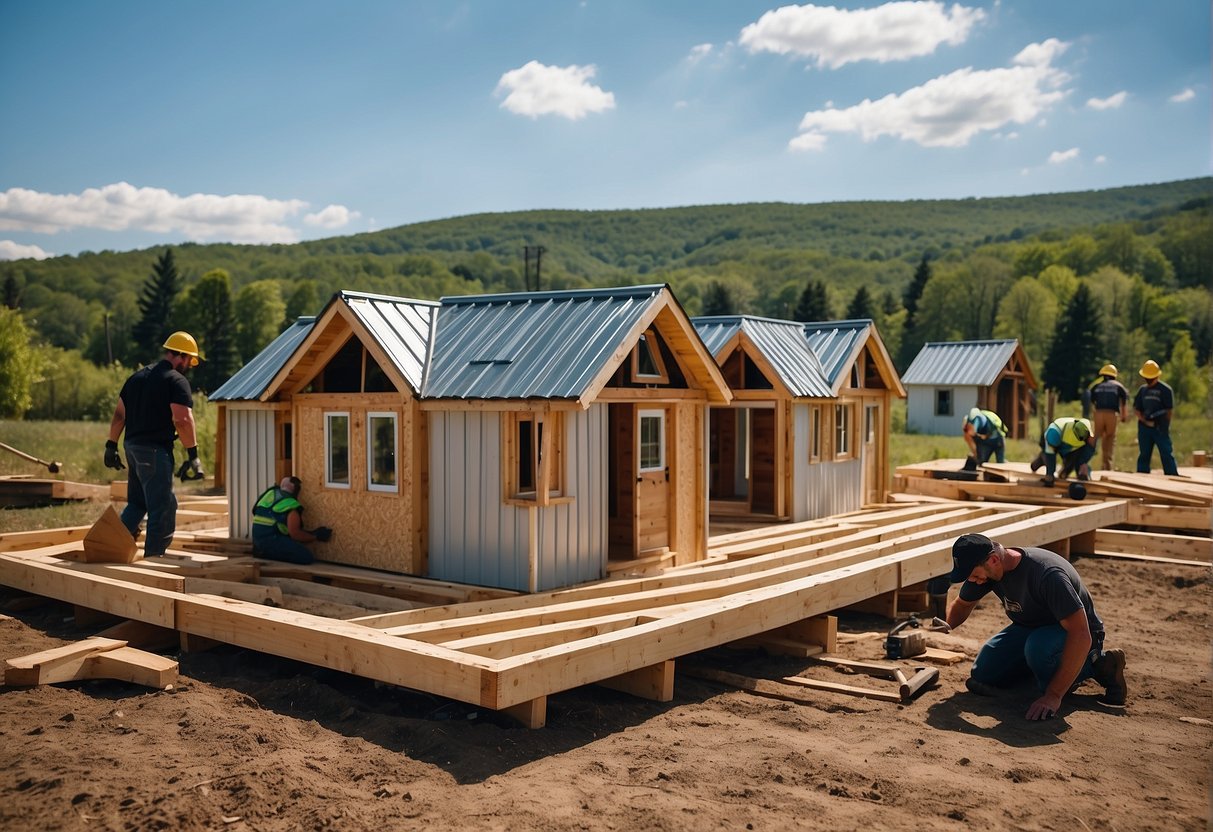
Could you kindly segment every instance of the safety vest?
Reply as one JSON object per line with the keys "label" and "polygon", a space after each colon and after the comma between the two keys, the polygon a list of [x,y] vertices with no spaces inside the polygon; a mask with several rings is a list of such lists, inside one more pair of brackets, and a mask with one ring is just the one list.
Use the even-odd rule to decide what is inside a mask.
{"label": "safety vest", "polygon": [[1045,442],[1048,447],[1058,450],[1065,454],[1082,447],[1086,443],[1086,439],[1093,433],[1089,420],[1067,417],[1055,420],[1046,431]]}
{"label": "safety vest", "polygon": [[286,523],[287,517],[291,511],[301,509],[301,505],[294,496],[287,493],[276,487],[270,487],[262,494],[253,508],[253,524],[275,528],[280,534],[289,535],[289,530]]}
{"label": "safety vest", "polygon": [[1006,435],[1005,425],[997,414],[991,411],[985,410],[981,410],[978,419],[972,421],[975,431],[980,434],[981,427],[979,423],[982,416],[990,427],[990,432],[987,438],[993,438],[998,435]]}

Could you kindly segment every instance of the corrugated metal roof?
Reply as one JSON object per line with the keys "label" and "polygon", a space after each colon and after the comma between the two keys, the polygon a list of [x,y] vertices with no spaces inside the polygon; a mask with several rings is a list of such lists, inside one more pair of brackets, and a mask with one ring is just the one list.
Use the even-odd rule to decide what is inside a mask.
{"label": "corrugated metal roof", "polygon": [[691,319],[693,324],[711,353],[718,358],[721,351],[738,331],[743,331],[779,376],[779,380],[791,395],[798,397],[833,397],[820,357],[811,348],[800,323],[749,316],[711,316]]}
{"label": "corrugated metal roof", "polygon": [[271,381],[310,332],[315,322],[316,317],[300,317],[265,348],[208,397],[210,401],[237,401],[258,399]]}
{"label": "corrugated metal roof", "polygon": [[837,389],[840,376],[849,369],[868,335],[873,323],[871,319],[854,319],[850,320],[804,323],[803,329],[809,344],[822,363],[828,384],[832,390]]}
{"label": "corrugated metal roof", "polygon": [[651,285],[625,288],[489,295],[442,298],[435,326],[431,364],[423,388],[423,398],[525,399],[530,398],[576,399],[582,395],[639,320],[659,299],[665,285]]}
{"label": "corrugated metal roof", "polygon": [[434,302],[347,291],[338,292],[338,300],[343,301],[372,335],[416,394],[421,390],[426,364],[431,324],[439,304]]}
{"label": "corrugated metal roof", "polygon": [[1017,339],[926,343],[903,375],[903,385],[921,384],[938,385],[986,386],[992,384],[1013,355],[1018,344]]}

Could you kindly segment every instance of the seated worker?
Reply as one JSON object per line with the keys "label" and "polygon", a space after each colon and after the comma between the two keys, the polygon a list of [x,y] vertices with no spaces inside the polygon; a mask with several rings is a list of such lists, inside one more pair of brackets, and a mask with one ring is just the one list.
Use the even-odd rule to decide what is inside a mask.
{"label": "seated worker", "polygon": [[1005,463],[1005,426],[999,416],[992,411],[974,407],[969,412],[962,425],[964,438],[970,449],[970,456],[966,461],[965,470],[976,470],[976,465],[985,464],[993,454],[998,463]]}
{"label": "seated worker", "polygon": [[1057,457],[1060,453],[1063,463],[1063,478],[1067,472],[1076,472],[1080,480],[1090,480],[1089,461],[1094,457],[1096,439],[1089,419],[1063,417],[1053,421],[1046,430],[1043,439],[1043,459],[1046,473],[1044,484],[1051,487],[1054,483]]}
{"label": "seated worker", "polygon": [[286,476],[278,485],[266,489],[258,499],[253,509],[252,541],[254,556],[304,565],[314,562],[313,554],[304,544],[316,541],[327,542],[333,533],[330,528],[321,526],[310,532],[303,528],[301,517],[303,508],[298,500],[302,482],[294,476]]}

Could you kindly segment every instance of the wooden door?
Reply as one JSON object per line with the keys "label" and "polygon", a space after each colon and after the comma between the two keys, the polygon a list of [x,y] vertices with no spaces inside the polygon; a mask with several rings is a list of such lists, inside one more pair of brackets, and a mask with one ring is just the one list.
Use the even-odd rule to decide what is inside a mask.
{"label": "wooden door", "polygon": [[885,465],[882,458],[882,445],[879,440],[883,429],[880,405],[871,403],[863,405],[863,416],[861,441],[863,464],[863,496],[865,504],[880,502],[884,498],[882,478]]}
{"label": "wooden door", "polygon": [[636,410],[634,451],[637,461],[635,514],[636,520],[636,553],[641,554],[668,547],[670,542],[670,521],[669,449],[670,415],[667,408],[641,408]]}
{"label": "wooden door", "polygon": [[750,408],[750,439],[749,443],[750,459],[750,511],[754,513],[775,513],[776,459],[776,414],[774,409],[764,408]]}
{"label": "wooden door", "polygon": [[637,553],[636,531],[636,482],[634,416],[635,410],[633,405],[624,403],[608,405],[608,552],[611,559],[633,558]]}

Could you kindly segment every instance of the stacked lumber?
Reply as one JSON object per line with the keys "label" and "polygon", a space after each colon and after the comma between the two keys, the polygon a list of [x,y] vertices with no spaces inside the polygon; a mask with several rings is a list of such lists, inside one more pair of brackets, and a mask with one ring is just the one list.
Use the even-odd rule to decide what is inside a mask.
{"label": "stacked lumber", "polygon": [[42,506],[72,501],[101,500],[109,499],[110,487],[50,478],[43,478],[21,475],[0,476],[0,508],[18,508]]}
{"label": "stacked lumber", "polygon": [[416,583],[417,592],[426,594],[425,607],[412,602],[369,611],[366,598],[342,594],[332,602],[365,609],[363,614],[344,620],[288,608],[284,599],[293,583],[267,585],[282,592],[283,605],[214,592],[189,592],[188,578],[250,576],[239,582],[262,588],[261,578],[304,580],[309,573],[327,583],[364,581],[354,592],[382,594],[395,576],[331,564],[302,568],[198,552],[128,563],[80,563],[83,541],[73,540],[0,554],[0,584],[183,633],[315,664],[507,712],[535,728],[545,721],[547,695],[594,682],[665,701],[672,697],[674,660],[703,650],[757,636],[796,641],[814,617],[921,582],[949,570],[951,542],[961,533],[982,531],[1010,546],[1093,540],[1096,530],[1125,522],[1126,504],[1120,500],[1053,507],[994,503],[892,504],[821,521],[756,529],[712,539],[710,559],[656,576],[618,579],[540,594],[451,598],[456,587]]}

